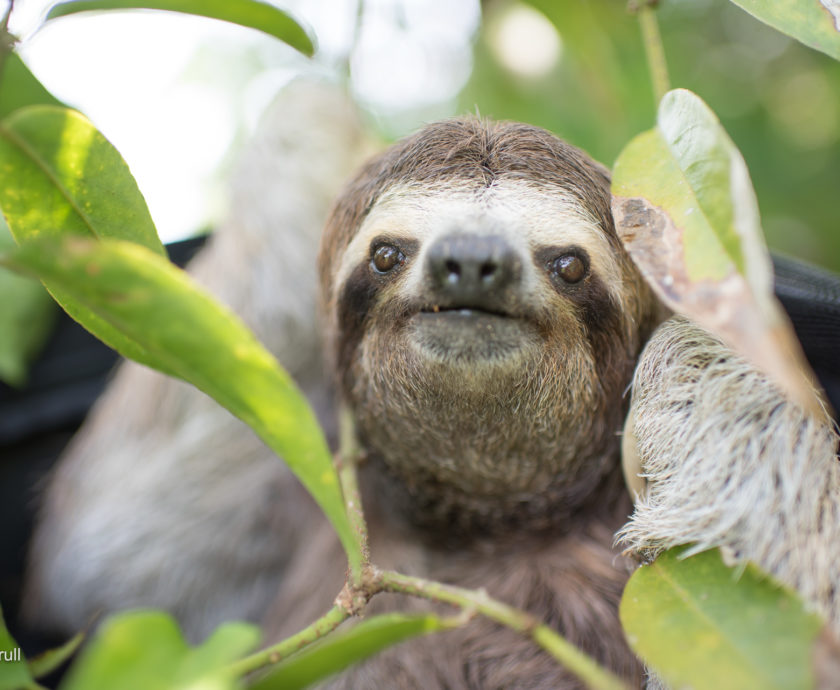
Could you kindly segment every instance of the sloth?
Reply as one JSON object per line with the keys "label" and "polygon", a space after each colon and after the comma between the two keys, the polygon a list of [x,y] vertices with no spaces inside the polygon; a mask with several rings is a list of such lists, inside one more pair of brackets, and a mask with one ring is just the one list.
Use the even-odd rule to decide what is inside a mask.
{"label": "sloth", "polygon": [[[534,614],[634,686],[644,683],[644,669],[627,645],[617,615],[622,588],[636,564],[677,543],[720,548],[735,561],[752,560],[792,587],[840,631],[838,563],[840,536],[840,477],[835,430],[787,402],[766,377],[701,328],[665,313],[618,240],[611,212],[609,172],[576,148],[533,126],[467,118],[431,124],[367,162],[340,193],[326,221],[317,261],[326,373],[311,377],[313,349],[290,367],[330,426],[338,401],[350,409],[365,456],[360,481],[374,564],[477,589]],[[121,372],[51,482],[32,552],[27,605],[30,617],[57,628],[79,627],[93,611],[154,604],[175,612],[192,639],[199,639],[224,617],[260,620],[268,641],[293,633],[325,611],[341,587],[346,562],[332,529],[291,475],[233,420],[205,433],[185,404],[187,388],[134,366]],[[574,688],[580,683],[541,650],[511,631],[478,618],[462,628],[395,647],[331,680],[331,687],[470,688]],[[648,486],[634,508],[621,474],[621,435],[625,421]],[[428,609],[429,603],[380,594],[370,603],[369,612]],[[174,415],[158,432],[151,410],[136,407],[137,395]],[[271,239],[278,252],[288,248],[288,238]],[[106,427],[123,415],[124,433]],[[285,260],[298,277],[309,269]],[[212,406],[198,394],[195,409]]]}

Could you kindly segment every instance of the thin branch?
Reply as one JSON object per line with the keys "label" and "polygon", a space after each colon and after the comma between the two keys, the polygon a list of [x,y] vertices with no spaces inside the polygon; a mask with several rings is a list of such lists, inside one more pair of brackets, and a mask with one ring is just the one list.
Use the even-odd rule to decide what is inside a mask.
{"label": "thin branch", "polygon": [[15,0],[9,0],[7,8],[0,22],[0,80],[4,72],[5,64],[7,56],[13,49],[18,41],[17,37],[12,34],[8,31],[8,26],[11,14],[14,8],[14,4]]}
{"label": "thin branch", "polygon": [[328,612],[308,626],[294,635],[278,643],[230,664],[227,668],[234,677],[241,677],[247,674],[278,662],[304,647],[316,641],[339,626],[344,621],[350,617],[350,613],[341,606],[335,604]]}
{"label": "thin branch", "polygon": [[358,464],[363,457],[363,453],[357,442],[354,421],[352,414],[346,406],[342,406],[339,412],[339,452],[336,461],[337,470],[345,502],[345,508],[362,555],[362,562],[357,566],[351,565],[351,576],[350,583],[355,586],[359,586],[362,581],[363,574],[369,563],[370,556],[368,547],[367,528],[364,517],[356,470]]}
{"label": "thin branch", "polygon": [[379,571],[374,575],[382,591],[401,593],[456,605],[467,611],[475,611],[530,638],[591,688],[598,690],[627,690],[627,686],[616,676],[603,668],[595,661],[530,614],[493,599],[483,590],[470,590],[387,571]]}
{"label": "thin branch", "polygon": [[363,555],[361,564],[351,567],[348,580],[336,599],[335,606],[326,614],[296,635],[230,665],[229,670],[238,677],[275,663],[324,636],[349,617],[361,614],[372,597],[381,592],[399,593],[451,604],[461,608],[461,614],[454,620],[459,626],[478,613],[528,637],[550,654],[591,688],[598,690],[627,690],[627,686],[616,676],[603,668],[595,661],[530,614],[493,599],[483,590],[470,590],[389,571],[382,571],[370,564],[366,524],[364,519],[356,472],[357,463],[365,456],[357,443],[353,416],[345,406],[339,412],[339,450],[336,461],[347,513]]}
{"label": "thin branch", "polygon": [[339,66],[339,71],[343,78],[344,85],[349,89],[351,87],[352,75],[352,60],[360,41],[365,11],[365,0],[357,0],[356,9],[350,40],[350,44],[346,52],[342,57]]}
{"label": "thin branch", "polygon": [[664,96],[670,89],[670,85],[664,49],[653,5],[656,3],[644,2],[635,9],[639,19],[647,61],[652,83],[655,109],[659,104]]}
{"label": "thin branch", "polygon": [[15,0],[9,0],[8,5],[6,11],[3,16],[0,20],[0,29],[4,34],[8,28],[9,19],[13,10]]}

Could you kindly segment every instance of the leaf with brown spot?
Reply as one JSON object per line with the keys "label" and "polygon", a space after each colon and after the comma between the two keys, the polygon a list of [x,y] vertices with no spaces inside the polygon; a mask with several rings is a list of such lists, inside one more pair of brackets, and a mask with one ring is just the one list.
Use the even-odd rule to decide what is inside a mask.
{"label": "leaf with brown spot", "polygon": [[658,296],[671,309],[692,318],[768,374],[789,397],[816,416],[827,415],[817,383],[789,321],[773,294],[772,264],[763,239],[756,199],[744,160],[712,111],[694,93],[680,88],[666,94],[659,107],[656,127],[637,136],[624,148],[615,165],[612,184],[613,208],[617,230],[628,252]]}

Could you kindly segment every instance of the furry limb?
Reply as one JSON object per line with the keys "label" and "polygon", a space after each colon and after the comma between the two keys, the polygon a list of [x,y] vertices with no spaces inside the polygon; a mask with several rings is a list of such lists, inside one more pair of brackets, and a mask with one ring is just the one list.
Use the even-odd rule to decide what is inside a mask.
{"label": "furry limb", "polygon": [[736,561],[751,560],[802,595],[806,602],[825,617],[836,633],[840,630],[840,464],[837,457],[838,437],[831,427],[819,422],[785,399],[765,376],[736,355],[712,335],[684,319],[674,317],[661,326],[648,343],[635,374],[633,400],[634,429],[643,474],[649,486],[637,503],[631,521],[618,533],[618,540],[629,550],[649,560],[671,546],[694,542],[698,551],[719,546]]}

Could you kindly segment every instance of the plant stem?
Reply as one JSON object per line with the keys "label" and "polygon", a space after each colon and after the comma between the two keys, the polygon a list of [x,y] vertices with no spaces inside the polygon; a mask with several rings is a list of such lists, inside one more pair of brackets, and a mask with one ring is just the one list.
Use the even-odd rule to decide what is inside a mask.
{"label": "plant stem", "polygon": [[8,31],[9,20],[14,7],[14,0],[10,0],[5,13],[0,21],[0,80],[2,79],[7,55],[11,52],[17,42],[17,38]]}
{"label": "plant stem", "polygon": [[375,577],[382,591],[401,593],[456,605],[467,611],[475,611],[530,638],[591,688],[598,690],[626,690],[627,686],[616,676],[603,668],[595,661],[530,614],[493,599],[483,590],[470,590],[387,571],[377,571]]}
{"label": "plant stem", "polygon": [[3,16],[0,20],[0,29],[4,32],[8,29],[8,25],[10,16],[13,10],[15,0],[10,0],[6,11]]}
{"label": "plant stem", "polygon": [[272,664],[276,663],[302,648],[314,642],[333,630],[351,615],[343,607],[335,605],[328,612],[308,626],[294,635],[276,644],[230,664],[227,668],[234,677],[241,677],[251,672]]}
{"label": "plant stem", "polygon": [[654,9],[650,2],[643,2],[637,9],[647,61],[652,83],[655,109],[657,108],[663,97],[670,89],[669,78],[664,50]]}
{"label": "plant stem", "polygon": [[345,502],[345,508],[362,555],[362,560],[360,564],[351,563],[350,584],[354,586],[359,586],[362,580],[363,572],[369,564],[369,555],[367,533],[367,528],[363,513],[363,509],[359,491],[356,467],[363,454],[357,443],[355,431],[355,425],[352,414],[346,406],[342,406],[339,412],[339,451],[336,463],[340,482]]}

